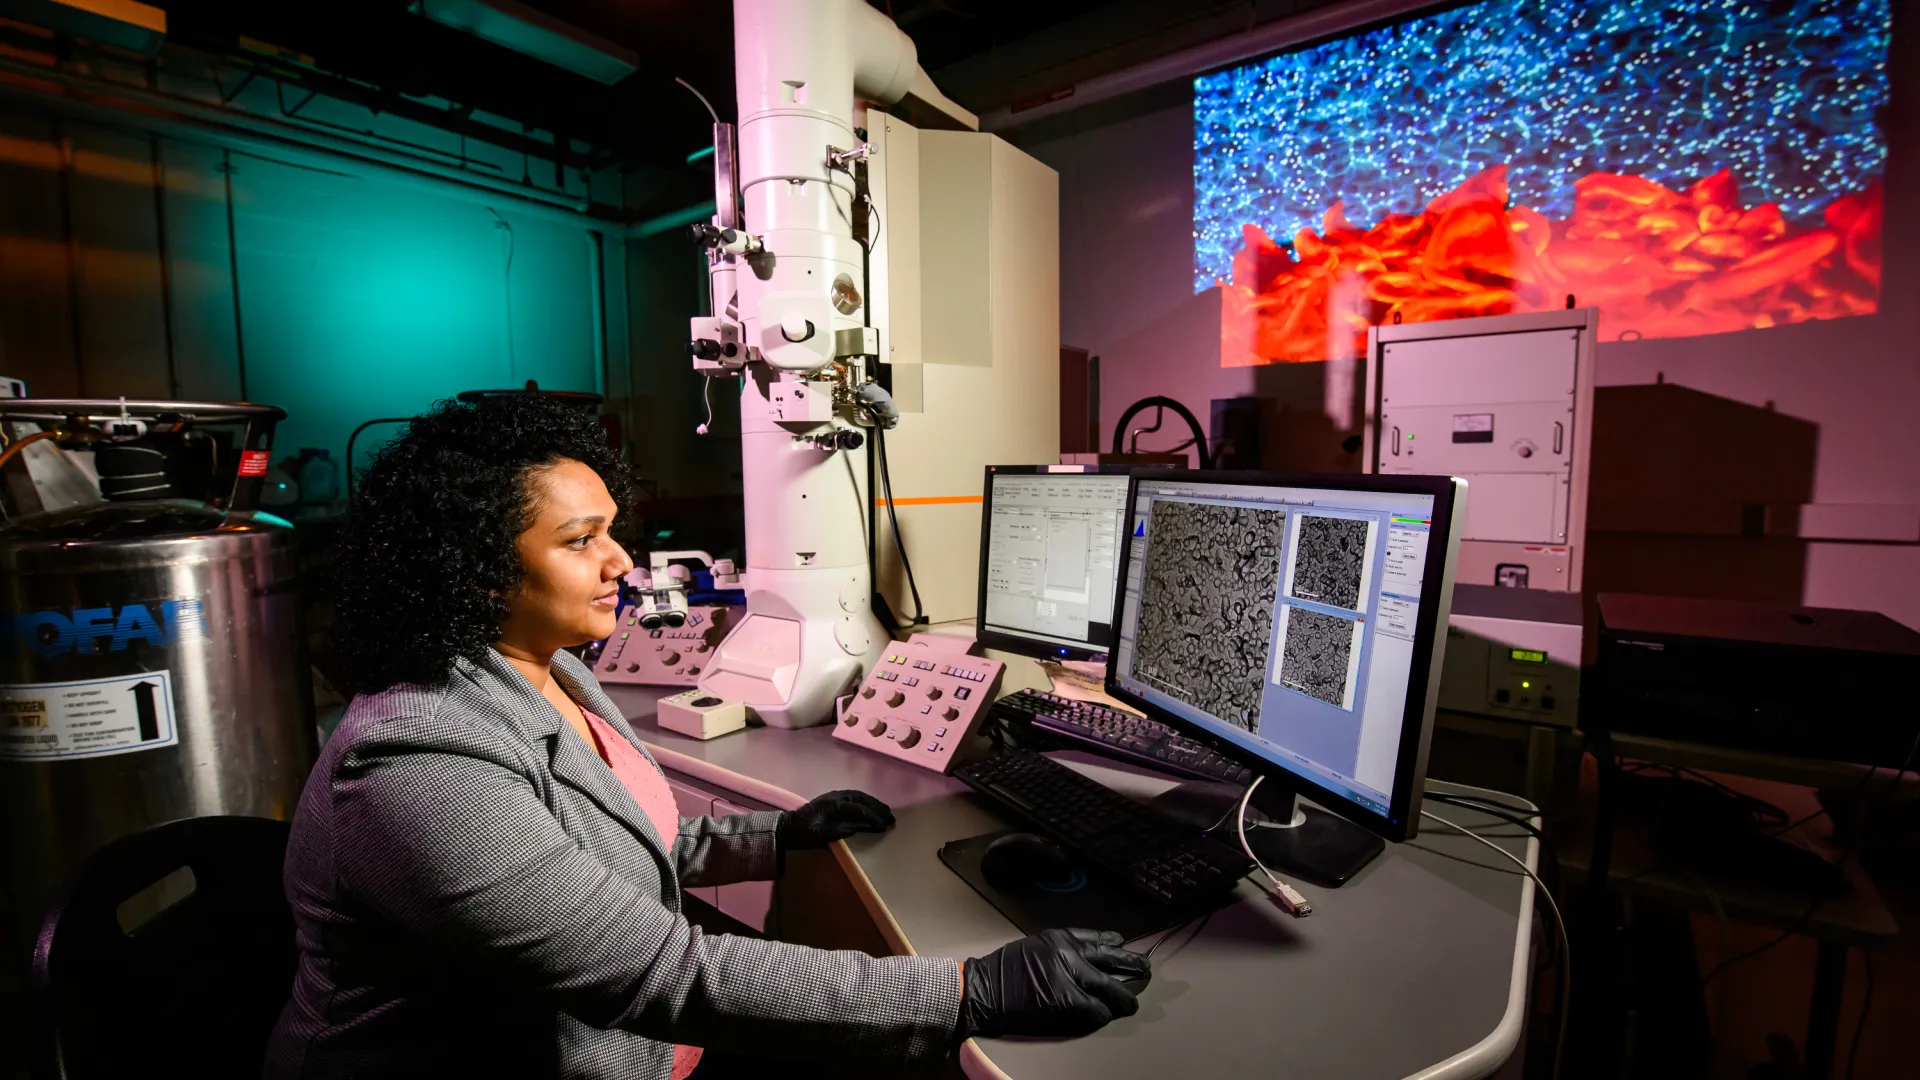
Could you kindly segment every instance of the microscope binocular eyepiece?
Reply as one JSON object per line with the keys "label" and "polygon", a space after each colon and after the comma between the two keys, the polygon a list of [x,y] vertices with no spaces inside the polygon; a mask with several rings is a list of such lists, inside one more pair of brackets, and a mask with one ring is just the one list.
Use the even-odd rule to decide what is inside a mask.
{"label": "microscope binocular eyepiece", "polygon": [[688,346],[688,353],[697,359],[711,361],[724,357],[731,358],[738,355],[739,347],[736,342],[722,342],[703,338],[691,341]]}

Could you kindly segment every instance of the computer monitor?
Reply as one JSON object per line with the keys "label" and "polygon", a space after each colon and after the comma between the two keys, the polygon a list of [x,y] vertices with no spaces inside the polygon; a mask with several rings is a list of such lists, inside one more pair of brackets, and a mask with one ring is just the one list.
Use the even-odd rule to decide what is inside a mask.
{"label": "computer monitor", "polygon": [[[1332,476],[1182,471],[1140,476],[1133,484],[1119,600],[1119,638],[1110,658],[1106,685],[1113,696],[1255,770],[1283,798],[1264,802],[1284,819],[1258,832],[1262,862],[1279,863],[1310,879],[1338,883],[1379,852],[1379,837],[1401,840],[1415,835],[1466,493],[1464,480],[1419,476]],[[1294,809],[1296,793],[1368,831]]]}
{"label": "computer monitor", "polygon": [[1085,659],[1106,654],[1112,643],[1112,612],[1128,496],[1130,469],[1125,466],[1040,465],[1036,466],[988,466],[984,483],[977,633],[981,645],[1022,655],[1063,659]]}

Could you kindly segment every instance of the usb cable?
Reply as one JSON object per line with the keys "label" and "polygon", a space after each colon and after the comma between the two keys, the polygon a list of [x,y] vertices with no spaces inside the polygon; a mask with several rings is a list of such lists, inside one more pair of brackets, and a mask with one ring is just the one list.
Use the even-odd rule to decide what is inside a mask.
{"label": "usb cable", "polygon": [[1246,814],[1252,793],[1263,780],[1264,776],[1256,776],[1240,800],[1237,812],[1237,833],[1240,845],[1245,853],[1268,879],[1284,910],[1294,918],[1303,918],[1311,914],[1312,906],[1300,892],[1282,880],[1266,867],[1253,852],[1246,836]]}

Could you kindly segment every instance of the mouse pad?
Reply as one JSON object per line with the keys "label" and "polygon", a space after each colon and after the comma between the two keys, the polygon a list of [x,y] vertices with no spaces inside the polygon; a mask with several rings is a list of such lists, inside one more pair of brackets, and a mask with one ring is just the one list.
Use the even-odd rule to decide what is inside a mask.
{"label": "mouse pad", "polygon": [[1054,928],[1078,928],[1118,931],[1128,942],[1183,923],[1200,912],[1183,912],[1139,898],[1130,887],[1101,870],[1075,861],[1062,868],[1058,876],[1004,887],[988,882],[980,867],[983,854],[995,839],[1025,830],[1009,829],[949,842],[939,850],[941,861],[1027,935]]}

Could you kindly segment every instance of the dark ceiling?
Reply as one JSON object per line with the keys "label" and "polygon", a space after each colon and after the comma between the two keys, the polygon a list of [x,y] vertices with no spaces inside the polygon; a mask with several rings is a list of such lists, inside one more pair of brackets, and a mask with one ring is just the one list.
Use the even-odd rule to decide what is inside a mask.
{"label": "dark ceiling", "polygon": [[[674,81],[677,76],[702,89],[725,120],[732,112],[731,4],[718,0],[521,0],[555,18],[630,49],[641,59],[638,72],[610,87],[436,23],[416,13],[412,0],[155,0],[169,13],[169,37],[178,44],[245,59],[242,36],[312,57],[312,68],[294,72],[328,93],[338,89],[375,108],[422,109],[418,98],[430,96],[454,103],[453,124],[479,124],[464,114],[469,109],[503,118],[532,134],[536,151],[552,134],[591,145],[594,153],[566,163],[654,173],[648,189],[667,202],[706,183],[686,157],[711,141],[706,111]],[[980,112],[1227,33],[1332,1],[1309,0],[868,0],[913,38],[923,65],[959,104]],[[474,127],[477,137],[498,136],[498,127]]]}
{"label": "dark ceiling", "polygon": [[[581,139],[632,164],[678,160],[709,139],[703,109],[672,80],[678,76],[702,88],[726,119],[732,97],[731,5],[707,0],[530,0],[530,6],[634,51],[641,60],[639,72],[611,88],[440,25],[415,14],[411,0],[162,0],[175,42],[217,52],[235,52],[242,36],[313,57],[319,70],[407,96],[434,95],[541,130]],[[933,70],[1105,5],[1106,0],[904,0],[879,3],[915,40],[924,67]]]}

